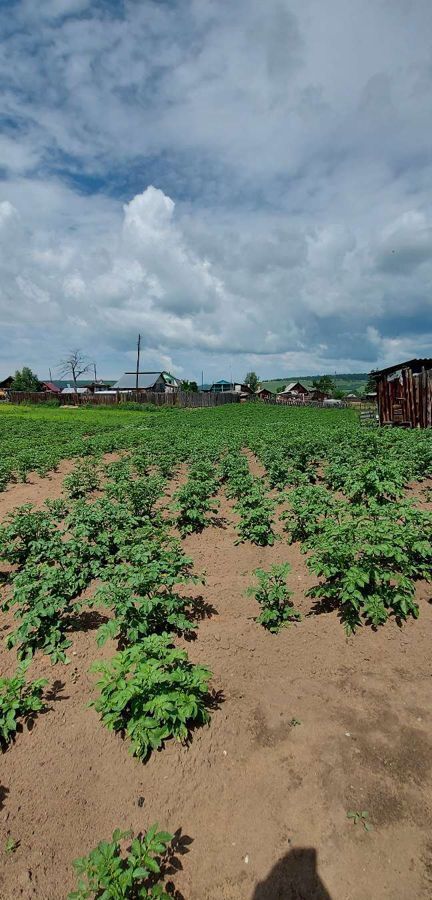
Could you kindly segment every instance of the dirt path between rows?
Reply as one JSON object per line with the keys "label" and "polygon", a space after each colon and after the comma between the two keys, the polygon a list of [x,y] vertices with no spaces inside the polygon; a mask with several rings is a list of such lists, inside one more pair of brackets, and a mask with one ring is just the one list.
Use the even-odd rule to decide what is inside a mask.
{"label": "dirt path between rows", "polygon": [[[118,827],[140,831],[156,820],[171,832],[182,828],[185,853],[174,883],[185,900],[376,900],[425,900],[432,896],[432,773],[431,660],[432,610],[429,587],[419,584],[420,619],[399,629],[393,621],[376,633],[366,628],[347,640],[335,613],[308,617],[311,605],[304,591],[314,583],[299,548],[278,540],[274,547],[261,549],[248,544],[236,546],[233,506],[222,496],[217,525],[184,540],[185,551],[193,557],[197,571],[206,571],[206,585],[196,589],[216,611],[200,623],[197,640],[187,645],[191,660],[208,664],[214,673],[213,687],[225,696],[209,727],[196,731],[188,748],[171,743],[144,765],[131,757],[125,742],[102,727],[94,710],[86,708],[95,678],[87,672],[92,660],[113,654],[113,644],[97,650],[94,630],[75,633],[71,665],[54,667],[39,657],[32,666],[32,678],[45,673],[54,689],[49,711],[38,718],[31,732],[25,730],[1,759],[0,792],[0,895],[3,900],[63,900],[74,885],[71,863]],[[254,567],[288,560],[291,564],[290,584],[294,602],[306,616],[302,622],[273,637],[253,621],[258,605],[245,595]],[[369,833],[346,818],[351,809],[367,810],[375,830]],[[1,650],[0,670],[12,666],[14,654]],[[20,844],[10,856],[3,849],[9,834]]]}

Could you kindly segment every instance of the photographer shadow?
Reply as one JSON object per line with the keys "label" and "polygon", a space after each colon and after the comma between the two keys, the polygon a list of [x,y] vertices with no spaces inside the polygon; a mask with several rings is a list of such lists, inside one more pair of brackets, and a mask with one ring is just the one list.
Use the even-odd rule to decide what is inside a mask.
{"label": "photographer shadow", "polygon": [[313,848],[295,848],[290,851],[276,863],[265,880],[259,883],[255,888],[251,900],[331,900],[331,896],[320,879],[317,868],[317,851]]}

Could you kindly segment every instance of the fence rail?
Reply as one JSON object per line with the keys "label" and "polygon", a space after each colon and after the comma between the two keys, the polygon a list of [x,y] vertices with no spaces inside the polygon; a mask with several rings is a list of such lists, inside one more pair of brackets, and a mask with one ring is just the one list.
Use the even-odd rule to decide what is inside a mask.
{"label": "fence rail", "polygon": [[174,392],[170,393],[147,391],[116,392],[115,394],[78,394],[56,395],[46,392],[28,392],[8,391],[8,400],[15,404],[44,403],[57,399],[61,405],[90,406],[96,405],[109,406],[130,402],[160,406],[183,407],[193,408],[214,407],[228,403],[239,402],[240,397],[233,394],[218,394],[190,392]]}

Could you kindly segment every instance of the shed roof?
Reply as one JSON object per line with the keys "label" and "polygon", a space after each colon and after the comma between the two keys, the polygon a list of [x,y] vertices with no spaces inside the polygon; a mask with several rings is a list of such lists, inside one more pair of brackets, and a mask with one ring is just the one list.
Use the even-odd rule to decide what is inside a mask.
{"label": "shed roof", "polygon": [[[125,373],[112,387],[118,390],[135,390],[137,383],[136,374]],[[138,389],[145,390],[151,389],[154,385],[160,373],[152,373],[148,374],[144,374],[138,375]]]}
{"label": "shed roof", "polygon": [[[57,387],[61,389],[70,386],[70,379],[65,380],[53,379],[52,383]],[[95,384],[94,379],[77,379],[77,387],[88,387]],[[110,384],[114,384],[115,379],[98,379],[97,383]]]}
{"label": "shed roof", "polygon": [[49,391],[55,393],[61,393],[61,389],[53,382],[49,381],[45,381],[41,384]]}
{"label": "shed roof", "polygon": [[68,385],[68,386],[62,389],[61,393],[65,395],[72,395],[76,393],[79,394],[85,394],[89,393],[89,389],[86,387],[77,387],[76,389],[70,385]]}
{"label": "shed roof", "polygon": [[380,377],[383,375],[390,374],[404,368],[409,368],[419,372],[423,368],[432,369],[432,358],[415,358],[382,369],[372,373],[374,378]]}

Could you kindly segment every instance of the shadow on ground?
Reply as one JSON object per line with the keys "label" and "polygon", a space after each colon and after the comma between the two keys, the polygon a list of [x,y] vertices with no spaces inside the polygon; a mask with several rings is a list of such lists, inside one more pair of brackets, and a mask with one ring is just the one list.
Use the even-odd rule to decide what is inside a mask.
{"label": "shadow on ground", "polygon": [[317,851],[313,848],[297,848],[290,851],[276,863],[265,880],[259,883],[255,888],[251,900],[333,900],[320,878],[317,869]]}

